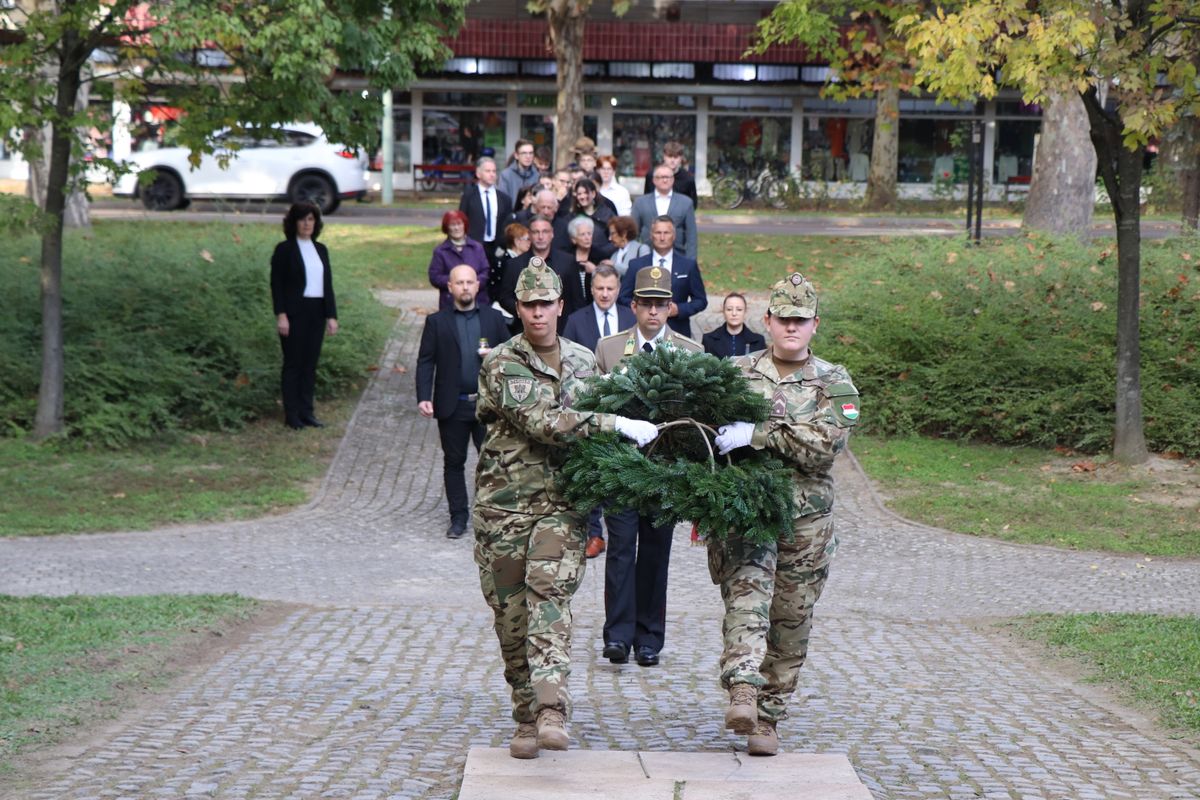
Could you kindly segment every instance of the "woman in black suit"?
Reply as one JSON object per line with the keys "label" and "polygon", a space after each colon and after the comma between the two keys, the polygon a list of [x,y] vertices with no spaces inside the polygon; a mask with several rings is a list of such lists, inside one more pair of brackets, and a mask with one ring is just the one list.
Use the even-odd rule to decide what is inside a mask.
{"label": "woman in black suit", "polygon": [[327,247],[316,241],[322,229],[321,214],[318,206],[302,202],[293,204],[285,216],[283,226],[286,239],[277,245],[271,259],[271,286],[274,311],[283,354],[281,389],[286,425],[293,429],[324,426],[314,415],[313,400],[317,367],[325,333],[335,335],[339,329]]}
{"label": "woman in black suit", "polygon": [[730,358],[758,351],[765,348],[765,339],[745,325],[747,306],[746,298],[739,293],[733,292],[725,298],[722,308],[725,323],[714,330],[703,335],[702,342],[705,352],[719,357]]}

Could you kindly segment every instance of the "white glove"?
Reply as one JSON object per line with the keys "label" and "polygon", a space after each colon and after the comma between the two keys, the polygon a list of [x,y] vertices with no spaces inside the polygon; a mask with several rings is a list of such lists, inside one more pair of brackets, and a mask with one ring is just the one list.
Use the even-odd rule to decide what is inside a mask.
{"label": "white glove", "polygon": [[658,435],[658,429],[656,425],[647,421],[628,418],[621,416],[615,416],[615,429],[622,435],[636,442],[639,447],[644,446],[654,440]]}
{"label": "white glove", "polygon": [[747,422],[735,422],[720,427],[714,442],[717,446],[720,454],[724,455],[733,450],[750,444],[754,431],[754,424]]}

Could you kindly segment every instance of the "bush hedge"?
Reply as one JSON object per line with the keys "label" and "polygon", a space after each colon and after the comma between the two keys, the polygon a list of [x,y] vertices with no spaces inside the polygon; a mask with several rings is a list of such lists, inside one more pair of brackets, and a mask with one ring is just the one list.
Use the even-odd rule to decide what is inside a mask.
{"label": "bush hedge", "polygon": [[[823,299],[822,316],[828,319],[816,346],[821,356],[848,365],[862,394],[866,429],[886,434],[916,433],[1096,451],[1111,448],[1115,409],[1116,253],[1112,240],[1088,242],[1031,235],[970,246],[962,240],[930,238],[893,240],[870,247]],[[1185,238],[1143,245],[1141,330],[1143,402],[1148,443],[1152,449],[1200,456],[1200,241]]]}
{"label": "bush hedge", "polygon": [[[269,293],[269,257],[281,234],[275,226],[98,222],[92,233],[68,232],[63,276],[66,377],[66,423],[68,436],[90,443],[114,447],[170,432],[235,429],[251,418],[278,413],[280,350]],[[8,288],[9,312],[0,321],[0,419],[9,435],[27,431],[33,423],[40,373],[39,241],[31,235],[0,241],[0,283]],[[342,332],[326,339],[319,368],[318,391],[327,396],[349,390],[360,383],[380,351],[387,332],[387,314],[351,276],[339,273],[336,249],[332,254]]]}

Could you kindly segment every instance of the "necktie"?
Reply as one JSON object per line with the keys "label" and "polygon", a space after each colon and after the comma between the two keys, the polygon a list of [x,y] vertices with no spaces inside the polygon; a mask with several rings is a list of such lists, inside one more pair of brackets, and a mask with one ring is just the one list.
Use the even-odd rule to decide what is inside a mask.
{"label": "necktie", "polygon": [[643,351],[649,353],[653,352],[653,347],[649,342],[645,342],[642,347]]}
{"label": "necktie", "polygon": [[602,335],[606,337],[611,334],[609,319],[609,312],[605,310],[604,314],[603,329]]}
{"label": "necktie", "polygon": [[492,231],[491,202],[491,189],[485,189],[484,194],[485,227],[484,234],[484,241],[494,241],[495,237]]}
{"label": "necktie", "polygon": [[659,262],[659,267],[665,269],[665,264],[666,260],[665,257],[660,257]]}

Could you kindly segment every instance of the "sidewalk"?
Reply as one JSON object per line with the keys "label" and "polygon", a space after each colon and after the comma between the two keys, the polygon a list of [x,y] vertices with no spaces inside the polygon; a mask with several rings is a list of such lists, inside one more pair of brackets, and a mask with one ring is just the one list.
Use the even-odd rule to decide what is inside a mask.
{"label": "sidewalk", "polygon": [[[77,798],[451,798],[457,792],[469,747],[505,747],[512,725],[491,616],[479,593],[470,540],[447,541],[436,425],[416,415],[411,372],[397,373],[392,364],[414,365],[421,318],[406,310],[314,502],[292,514],[248,522],[171,528],[160,531],[0,540],[0,594],[231,592],[301,604],[284,621],[255,633],[243,646],[176,682],[151,711],[138,711],[57,750],[39,773],[5,776],[0,797],[25,800]],[[1031,656],[1032,647],[995,626],[996,620],[1031,611],[1141,611],[1200,614],[1200,562],[1066,552],[958,536],[904,521],[883,508],[851,458],[838,463],[840,551],[818,612],[810,652],[790,718],[780,726],[783,752],[846,753],[875,798],[1179,799],[1200,797],[1200,756],[1090,685]],[[719,595],[708,579],[703,548],[689,547],[680,529],[672,558],[667,641],[661,667],[613,666],[601,657],[604,559],[592,561],[575,603],[573,748],[717,753],[745,744],[722,729],[723,695],[716,682],[720,637]],[[395,298],[404,310],[429,298],[420,291]]]}

